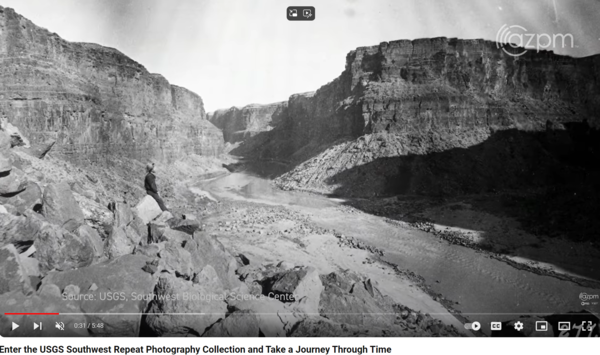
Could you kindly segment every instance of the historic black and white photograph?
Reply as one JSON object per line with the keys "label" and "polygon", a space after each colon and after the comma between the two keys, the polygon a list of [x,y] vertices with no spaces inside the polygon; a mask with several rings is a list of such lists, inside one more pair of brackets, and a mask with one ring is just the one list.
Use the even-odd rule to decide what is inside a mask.
{"label": "historic black and white photograph", "polygon": [[[315,1],[255,0],[0,0],[0,336],[9,337],[599,337],[600,330],[600,2],[593,0],[337,0]],[[361,348],[341,347],[336,353],[363,354]],[[319,348],[306,347],[297,352],[320,354]],[[215,352],[241,352],[233,345]]]}

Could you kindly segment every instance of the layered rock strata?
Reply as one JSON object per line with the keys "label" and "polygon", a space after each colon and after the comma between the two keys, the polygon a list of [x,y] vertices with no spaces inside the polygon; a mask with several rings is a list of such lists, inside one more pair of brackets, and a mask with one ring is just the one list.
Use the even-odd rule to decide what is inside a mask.
{"label": "layered rock strata", "polygon": [[268,131],[280,123],[286,113],[287,101],[264,105],[253,104],[245,106],[241,108],[236,107],[232,107],[228,109],[220,109],[208,114],[208,118],[210,122],[223,131],[224,141],[230,143],[235,143],[246,139],[252,137],[261,132]]}
{"label": "layered rock strata", "polygon": [[89,43],[72,43],[64,40],[57,35],[37,26],[11,9],[0,7],[0,60],[3,66],[0,70],[0,116],[16,126],[30,139],[32,145],[57,141],[52,153],[74,161],[88,160],[99,162],[115,155],[138,159],[153,159],[169,162],[185,154],[218,155],[223,147],[222,134],[206,118],[202,99],[190,90],[170,84],[162,75],[149,73],[144,67],[115,49]]}
{"label": "layered rock strata", "polygon": [[[490,158],[484,154],[471,155],[470,148],[480,146],[489,151],[484,143],[501,131],[528,132],[558,131],[559,137],[569,124],[600,126],[600,56],[574,58],[551,53],[530,51],[519,57],[508,55],[492,42],[484,40],[461,40],[449,38],[388,41],[376,46],[358,48],[348,54],[344,71],[338,78],[311,94],[294,95],[289,99],[287,113],[276,128],[247,141],[232,153],[268,160],[283,160],[292,163],[296,169],[278,180],[279,185],[288,188],[303,188],[331,192],[352,190],[341,185],[342,173],[373,163],[382,165],[381,169],[363,169],[351,182],[372,181],[378,188],[368,188],[358,195],[369,195],[384,192],[387,180],[410,179],[412,159],[463,149],[473,164],[479,159]],[[519,155],[514,166],[533,157],[522,157],[520,147],[539,144],[520,136],[513,139],[502,134],[496,140],[509,142],[509,147],[492,149],[509,149],[508,156]],[[545,165],[543,149],[535,147],[532,154],[535,161],[541,155]],[[406,192],[417,192],[418,188],[407,186],[400,189]],[[436,167],[426,161],[422,170],[429,170]],[[388,158],[403,158],[403,162],[389,161],[383,163]]]}

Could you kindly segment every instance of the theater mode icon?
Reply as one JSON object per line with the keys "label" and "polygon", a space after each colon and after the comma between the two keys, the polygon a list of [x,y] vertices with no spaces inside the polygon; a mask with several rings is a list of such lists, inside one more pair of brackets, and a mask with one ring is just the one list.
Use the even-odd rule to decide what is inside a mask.
{"label": "theater mode icon", "polygon": [[548,322],[546,321],[536,321],[536,331],[548,331]]}

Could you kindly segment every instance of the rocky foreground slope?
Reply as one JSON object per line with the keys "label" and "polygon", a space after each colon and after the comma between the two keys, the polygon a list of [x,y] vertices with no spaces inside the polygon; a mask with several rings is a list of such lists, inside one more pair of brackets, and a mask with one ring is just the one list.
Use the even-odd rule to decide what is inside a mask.
{"label": "rocky foreground slope", "polygon": [[0,116],[19,127],[34,145],[55,142],[54,153],[72,161],[87,162],[105,162],[116,156],[138,159],[152,159],[170,162],[186,154],[218,155],[223,147],[222,133],[207,121],[202,100],[198,95],[184,88],[172,85],[161,75],[149,73],[144,67],[115,49],[89,43],[72,43],[64,40],[57,35],[37,26],[11,9],[0,7],[0,58],[2,65],[0,72]]}
{"label": "rocky foreground slope", "polygon": [[[2,196],[0,217],[0,334],[17,336],[346,336],[407,336],[458,335],[457,329],[427,315],[393,302],[391,298],[381,293],[373,280],[350,270],[321,273],[316,268],[283,261],[276,263],[258,263],[240,254],[235,257],[226,250],[216,237],[202,230],[201,223],[194,215],[162,212],[151,196],[146,196],[133,207],[118,197],[106,205],[97,202],[107,194],[107,187],[94,174],[45,157],[41,158],[11,145],[11,137],[0,129],[0,156],[8,158],[0,184],[11,183],[12,161],[40,184],[27,180],[26,189]],[[44,323],[64,322],[65,332],[49,326],[39,331],[25,326],[11,332],[11,323],[28,324],[37,320],[25,315],[5,315],[4,312],[25,312],[72,313],[68,315],[44,316]],[[95,324],[89,328],[76,327],[82,323]]]}
{"label": "rocky foreground slope", "polygon": [[385,42],[375,46],[358,48],[348,54],[344,72],[336,79],[313,93],[291,96],[280,124],[272,130],[249,139],[232,152],[248,158],[285,161],[295,168],[275,181],[280,187],[356,196],[369,196],[394,193],[432,193],[436,194],[489,191],[495,189],[547,182],[556,178],[557,161],[577,150],[578,135],[572,128],[599,127],[600,57],[572,58],[551,53],[530,51],[520,57],[509,56],[489,41],[434,38]]}

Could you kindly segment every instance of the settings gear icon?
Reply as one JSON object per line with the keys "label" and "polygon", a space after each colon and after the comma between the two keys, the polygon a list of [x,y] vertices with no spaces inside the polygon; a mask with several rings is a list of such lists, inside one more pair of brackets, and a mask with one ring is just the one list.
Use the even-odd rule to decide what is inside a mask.
{"label": "settings gear icon", "polygon": [[514,323],[514,329],[518,331],[522,331],[524,327],[522,322],[518,321]]}

